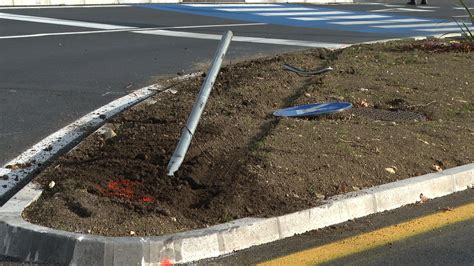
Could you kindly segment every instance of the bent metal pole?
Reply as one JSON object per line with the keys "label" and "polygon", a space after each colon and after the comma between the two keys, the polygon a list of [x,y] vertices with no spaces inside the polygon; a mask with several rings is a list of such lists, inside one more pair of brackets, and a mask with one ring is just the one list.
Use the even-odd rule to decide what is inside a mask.
{"label": "bent metal pole", "polygon": [[168,175],[171,176],[178,170],[182,163],[186,154],[202,113],[204,109],[218,73],[219,73],[222,62],[231,41],[233,34],[231,31],[227,31],[222,37],[207,76],[202,86],[196,101],[194,102],[192,110],[188,118],[186,125],[182,130],[181,137],[167,167]]}

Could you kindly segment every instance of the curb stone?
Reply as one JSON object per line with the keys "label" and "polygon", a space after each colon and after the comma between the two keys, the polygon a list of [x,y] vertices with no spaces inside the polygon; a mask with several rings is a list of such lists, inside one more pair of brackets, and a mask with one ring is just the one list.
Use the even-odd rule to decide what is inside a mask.
{"label": "curb stone", "polygon": [[267,218],[245,218],[203,229],[161,236],[143,237],[108,237],[66,232],[28,223],[21,216],[22,211],[43,193],[35,184],[30,183],[19,192],[0,209],[0,233],[3,237],[0,247],[0,255],[16,258],[27,262],[85,265],[159,265],[165,258],[174,263],[186,263],[227,254],[250,247],[263,244],[368,215],[393,209],[420,201],[420,195],[432,199],[468,189],[474,187],[474,162],[437,173],[432,173],[333,197],[324,205],[277,217]]}

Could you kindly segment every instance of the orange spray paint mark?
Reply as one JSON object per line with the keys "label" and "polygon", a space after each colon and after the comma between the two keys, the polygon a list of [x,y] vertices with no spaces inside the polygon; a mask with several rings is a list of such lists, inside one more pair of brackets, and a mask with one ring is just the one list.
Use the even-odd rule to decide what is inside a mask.
{"label": "orange spray paint mark", "polygon": [[143,202],[150,203],[148,202],[153,202],[154,200],[154,198],[149,196],[145,196],[141,198],[141,201]]}
{"label": "orange spray paint mark", "polygon": [[154,197],[148,196],[142,196],[136,195],[136,186],[140,183],[136,181],[126,180],[119,180],[115,181],[109,181],[104,188],[102,185],[97,185],[97,189],[104,195],[110,197],[124,198],[130,200],[136,201],[144,203],[150,203],[155,201]]}
{"label": "orange spray paint mark", "polygon": [[164,258],[161,262],[161,266],[171,266],[172,264],[169,260],[168,258]]}

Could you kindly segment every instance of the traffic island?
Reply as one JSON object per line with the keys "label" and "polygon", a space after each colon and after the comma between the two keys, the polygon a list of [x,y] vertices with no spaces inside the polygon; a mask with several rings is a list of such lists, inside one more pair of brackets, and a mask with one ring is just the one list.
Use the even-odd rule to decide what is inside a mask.
{"label": "traffic island", "polygon": [[[33,181],[43,190],[38,200],[34,200],[40,193],[30,185],[1,209],[5,218],[1,229],[7,237],[1,249],[3,254],[31,261],[86,264],[133,263],[159,263],[164,259],[181,263],[217,256],[363,216],[467,189],[474,184],[472,159],[473,137],[472,101],[474,80],[469,67],[473,63],[472,44],[455,41],[425,40],[354,46],[343,50],[312,50],[228,65],[220,73],[186,158],[180,170],[172,177],[166,176],[166,166],[204,76],[174,84],[163,84],[168,90],[108,121],[108,125],[53,163]],[[349,101],[355,108],[335,115],[309,118],[275,118],[272,113],[281,108],[311,103]],[[282,68],[285,63],[304,69],[331,66],[335,71],[304,78]],[[23,245],[26,240],[57,242],[51,250],[38,244]],[[33,201],[23,214],[26,223],[20,216],[21,210]],[[97,256],[86,255],[89,249],[97,252]],[[22,196],[26,190],[34,196]]]}

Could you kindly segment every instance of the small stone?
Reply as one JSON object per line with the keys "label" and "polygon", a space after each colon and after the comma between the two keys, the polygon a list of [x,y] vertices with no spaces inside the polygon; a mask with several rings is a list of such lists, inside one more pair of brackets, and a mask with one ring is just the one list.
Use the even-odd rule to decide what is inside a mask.
{"label": "small stone", "polygon": [[177,222],[177,218],[175,217],[170,217],[171,221],[176,222]]}
{"label": "small stone", "polygon": [[92,232],[89,228],[87,231],[88,234],[91,234]]}
{"label": "small stone", "polygon": [[395,174],[396,172],[394,168],[390,167],[386,168],[385,167],[385,171],[391,174]]}
{"label": "small stone", "polygon": [[306,98],[307,96],[308,98],[311,97],[311,94],[307,93],[304,94]]}
{"label": "small stone", "polygon": [[148,99],[144,101],[144,104],[148,105],[148,106],[156,104],[158,101],[157,101],[153,99]]}
{"label": "small stone", "polygon": [[428,198],[422,194],[420,194],[420,201],[421,203],[425,203],[425,202],[429,201],[429,198]]}
{"label": "small stone", "polygon": [[360,189],[360,188],[356,186],[352,186],[352,189],[355,191],[359,191]]}
{"label": "small stone", "polygon": [[113,129],[109,127],[105,126],[98,130],[100,136],[101,134],[104,139],[109,139],[114,137],[117,136],[117,135]]}
{"label": "small stone", "polygon": [[359,105],[357,106],[364,107],[368,107],[369,106],[368,102],[364,99],[362,100],[357,103]]}
{"label": "small stone", "polygon": [[255,211],[253,209],[247,206],[246,209],[246,210],[248,213],[252,213]]}
{"label": "small stone", "polygon": [[419,141],[427,145],[431,144],[430,143],[424,140],[420,139],[418,139]]}
{"label": "small stone", "polygon": [[55,187],[55,183],[56,182],[52,181],[48,184],[49,189],[51,189]]}
{"label": "small stone", "polygon": [[431,168],[433,170],[437,172],[439,172],[443,171],[442,167],[441,166],[437,164],[433,164]]}
{"label": "small stone", "polygon": [[135,236],[136,234],[136,232],[135,231],[131,231],[128,233],[132,236]]}
{"label": "small stone", "polygon": [[316,198],[319,199],[325,199],[325,195],[317,193],[315,193]]}
{"label": "small stone", "polygon": [[365,88],[360,88],[360,92],[361,91],[365,92],[369,90]]}

